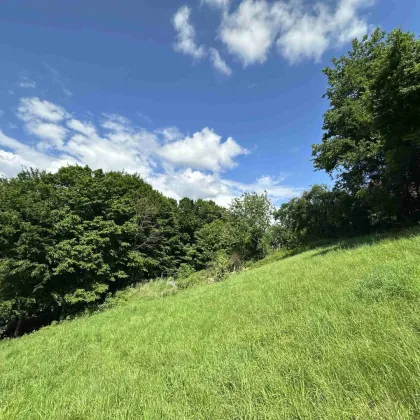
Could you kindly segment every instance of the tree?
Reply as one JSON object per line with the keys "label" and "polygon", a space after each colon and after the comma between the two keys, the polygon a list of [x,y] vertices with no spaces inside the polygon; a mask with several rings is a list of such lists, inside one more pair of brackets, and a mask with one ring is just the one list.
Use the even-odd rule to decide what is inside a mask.
{"label": "tree", "polygon": [[226,254],[231,254],[233,251],[235,236],[233,230],[233,226],[225,220],[221,219],[217,219],[212,222],[204,225],[201,229],[196,232],[195,236],[196,242],[194,248],[196,257],[195,261],[196,261],[197,268],[202,269],[206,267],[208,263],[216,258],[218,252],[222,251]]}
{"label": "tree", "polygon": [[62,168],[55,174],[34,170],[22,171],[16,178],[0,181],[0,317],[6,322],[14,318],[30,317],[43,313],[60,310],[65,314],[80,310],[87,305],[101,300],[105,295],[129,284],[153,278],[165,270],[174,270],[178,263],[181,247],[176,203],[165,198],[137,176],[118,172],[93,171],[87,167],[71,166]]}
{"label": "tree", "polygon": [[387,221],[409,219],[418,219],[420,215],[420,118],[418,117],[420,108],[420,42],[413,34],[395,30],[388,35],[377,29],[370,38],[366,36],[362,41],[354,40],[352,49],[347,56],[333,60],[333,66],[325,69],[329,85],[325,96],[329,99],[331,107],[324,116],[324,127],[325,133],[321,144],[313,146],[314,165],[318,169],[324,169],[331,174],[336,174],[338,179],[337,188],[364,199],[371,206],[372,220]]}
{"label": "tree", "polygon": [[197,269],[203,268],[203,261],[206,261],[206,257],[201,255],[199,249],[195,246],[197,239],[197,233],[204,227],[217,220],[220,220],[224,218],[226,214],[226,209],[218,205],[213,201],[208,201],[200,199],[195,201],[188,198],[184,198],[179,202],[178,211],[179,209],[180,232],[183,244],[183,260]]}
{"label": "tree", "polygon": [[266,256],[268,243],[265,239],[272,221],[274,207],[266,193],[262,194],[252,193],[244,193],[242,196],[233,200],[229,208],[229,221],[232,225],[234,234],[233,245],[234,250],[238,252],[242,259],[257,259]]}
{"label": "tree", "polygon": [[336,188],[330,189],[324,185],[313,185],[310,190],[304,191],[302,195],[282,205],[274,214],[277,223],[273,235],[277,246],[294,247],[299,244],[326,238],[336,238],[342,236],[367,233],[370,227],[367,207],[362,200]]}

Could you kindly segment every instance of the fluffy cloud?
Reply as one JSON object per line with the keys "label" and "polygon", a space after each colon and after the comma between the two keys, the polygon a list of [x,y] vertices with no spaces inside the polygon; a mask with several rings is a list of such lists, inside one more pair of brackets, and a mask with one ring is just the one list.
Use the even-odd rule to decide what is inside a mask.
{"label": "fluffy cloud", "polygon": [[359,38],[369,32],[369,26],[363,18],[358,17],[359,9],[372,5],[372,0],[340,0],[334,12],[326,6],[319,4],[310,12],[306,11],[300,8],[293,10],[290,15],[290,19],[292,23],[288,29],[282,32],[277,42],[277,46],[280,53],[290,62],[294,63],[304,59],[315,59],[317,62],[328,48],[344,44],[355,38]]}
{"label": "fluffy cloud", "polygon": [[35,121],[30,121],[26,126],[27,131],[32,134],[43,140],[42,148],[55,147],[61,147],[64,143],[67,134],[67,130],[63,127],[57,124]]}
{"label": "fluffy cloud", "polygon": [[24,167],[33,167],[54,172],[62,166],[70,164],[88,165],[94,169],[101,168],[107,171],[114,170],[124,170],[130,173],[138,173],[155,188],[167,195],[177,199],[184,197],[212,199],[223,205],[227,205],[232,199],[246,191],[266,191],[274,201],[286,199],[294,196],[300,191],[283,185],[281,181],[265,176],[250,184],[244,184],[222,177],[221,172],[237,166],[236,158],[249,152],[230,137],[223,141],[221,136],[208,128],[188,136],[183,135],[181,131],[175,127],[167,127],[149,131],[135,125],[125,117],[117,114],[104,114],[99,119],[99,124],[92,121],[83,121],[75,118],[61,106],[35,98],[22,98],[17,113],[23,122],[23,128],[37,140],[30,145],[7,136],[0,129],[0,176],[13,176]]}
{"label": "fluffy cloud", "polygon": [[226,14],[222,21],[219,34],[221,39],[231,53],[237,56],[245,66],[256,63],[262,63],[266,61],[269,51],[278,34],[281,24],[288,24],[289,15],[287,6],[278,2],[271,4],[264,0],[243,0],[235,11],[230,14]]}
{"label": "fluffy cloud", "polygon": [[187,6],[182,6],[175,14],[173,18],[173,25],[177,33],[176,37],[176,41],[174,45],[175,50],[184,54],[190,55],[196,59],[202,58],[205,54],[204,47],[197,45],[195,39],[195,31],[194,26],[190,23],[190,19],[191,9]]}
{"label": "fluffy cloud", "polygon": [[4,173],[7,176],[13,176],[23,168],[21,167],[31,167],[56,171],[59,167],[71,164],[79,163],[74,158],[63,153],[57,153],[53,155],[40,151],[35,148],[25,144],[7,136],[0,130],[0,172]]}
{"label": "fluffy cloud", "polygon": [[232,168],[236,165],[233,159],[239,155],[247,153],[247,150],[243,148],[230,137],[225,142],[221,142],[222,137],[212,131],[208,127],[199,132],[195,133],[192,137],[186,137],[185,139],[166,144],[158,151],[159,155],[168,162],[179,167],[190,167],[196,169],[208,170],[216,172]]}
{"label": "fluffy cloud", "polygon": [[157,175],[151,178],[147,179],[155,188],[161,191],[166,195],[178,200],[186,196],[194,199],[201,198],[213,200],[219,204],[225,206],[229,205],[233,198],[237,197],[246,192],[254,191],[258,193],[262,193],[266,192],[273,201],[275,203],[295,197],[300,194],[302,190],[287,186],[281,185],[280,181],[267,176],[261,178],[252,183],[246,184],[226,179],[215,173],[210,174],[188,168],[182,171],[170,171],[166,173]]}
{"label": "fluffy cloud", "polygon": [[72,119],[67,122],[67,127],[78,133],[82,134],[88,137],[93,137],[97,135],[96,130],[96,129],[91,123],[87,122],[82,122],[78,120],[74,119]]}
{"label": "fluffy cloud", "polygon": [[[268,58],[271,50],[276,46],[278,53],[290,63],[295,63],[305,59],[318,61],[327,49],[342,45],[369,32],[370,27],[360,12],[373,4],[375,0],[337,0],[333,3],[326,0],[318,2],[311,6],[300,0],[283,1],[249,0],[241,0],[234,10],[229,10],[231,4],[230,0],[201,0],[204,3],[221,9],[218,38],[230,53],[241,61],[244,67],[253,64],[264,63]],[[227,75],[231,75],[231,69],[221,57],[217,49],[200,47],[195,42],[195,31],[189,20],[191,9],[184,5],[174,17],[174,25],[178,32],[175,48],[179,51],[197,58],[207,55],[215,69]]]}
{"label": "fluffy cloud", "polygon": [[156,133],[162,136],[162,138],[165,143],[174,141],[182,139],[185,135],[176,127],[167,127],[165,128],[156,130]]}
{"label": "fluffy cloud", "polygon": [[19,105],[18,110],[18,115],[22,120],[27,122],[41,119],[47,121],[56,123],[61,121],[68,116],[68,115],[64,108],[45,100],[42,100],[36,97],[31,98],[22,98]]}
{"label": "fluffy cloud", "polygon": [[[0,149],[0,178],[5,177],[9,177],[14,175],[23,167],[27,167],[32,165],[32,163],[26,160],[20,156],[16,154],[9,152]],[[3,134],[0,130],[0,143]]]}
{"label": "fluffy cloud", "polygon": [[244,65],[266,62],[271,46],[276,42],[280,54],[292,63],[306,58],[319,60],[327,48],[345,43],[354,38],[359,37],[367,33],[369,28],[365,20],[357,16],[360,9],[372,5],[372,0],[339,0],[334,11],[327,4],[317,3],[312,9],[300,2],[293,2],[287,3],[280,1],[269,3],[265,0],[243,0],[233,13],[224,15],[220,29],[220,37],[230,52],[240,58]]}
{"label": "fluffy cloud", "polygon": [[[175,51],[191,56],[195,59],[200,59],[206,57],[208,57],[214,68],[225,75],[230,76],[232,72],[230,68],[220,55],[220,53],[214,48],[207,49],[205,46],[199,45],[195,41],[196,34],[194,26],[190,22],[191,9],[187,6],[182,6],[175,14],[173,17],[173,25],[177,33],[174,45]],[[224,4],[228,5],[228,2],[223,0],[208,0],[207,3],[221,6]]]}

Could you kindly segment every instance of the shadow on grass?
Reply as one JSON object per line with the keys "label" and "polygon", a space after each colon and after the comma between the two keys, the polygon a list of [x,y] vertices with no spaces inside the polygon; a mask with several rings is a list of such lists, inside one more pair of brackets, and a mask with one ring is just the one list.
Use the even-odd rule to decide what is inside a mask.
{"label": "shadow on grass", "polygon": [[391,239],[395,239],[408,238],[413,236],[420,235],[420,227],[416,226],[417,227],[408,227],[384,231],[380,231],[363,236],[359,236],[324,240],[317,241],[291,250],[281,250],[253,264],[248,268],[258,268],[274,262],[279,261],[310,251],[319,249],[319,251],[312,254],[310,258],[326,255],[331,252],[338,250],[344,250],[356,248],[366,245],[372,245],[381,241]]}
{"label": "shadow on grass", "polygon": [[321,248],[318,252],[313,253],[310,257],[314,257],[326,255],[331,252],[338,250],[346,250],[368,245],[373,245],[384,240],[396,240],[404,238],[409,238],[415,236],[420,235],[420,227],[409,227],[411,228],[397,229],[380,232],[376,232],[365,236],[360,236],[348,238],[342,238],[328,243],[318,244],[313,244],[306,250],[311,250]]}

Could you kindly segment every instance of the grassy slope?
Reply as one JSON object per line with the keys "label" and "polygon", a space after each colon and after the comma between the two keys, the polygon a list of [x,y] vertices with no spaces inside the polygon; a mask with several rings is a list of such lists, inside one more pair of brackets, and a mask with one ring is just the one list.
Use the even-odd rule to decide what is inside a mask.
{"label": "grassy slope", "polygon": [[17,340],[0,343],[0,417],[10,419],[101,419],[112,418],[181,419],[330,418],[391,419],[420,417],[420,236],[408,236],[397,239],[390,239],[342,249],[335,247],[316,249],[234,275],[223,283],[197,287],[167,297],[134,299],[128,303],[102,313],[45,329]]}

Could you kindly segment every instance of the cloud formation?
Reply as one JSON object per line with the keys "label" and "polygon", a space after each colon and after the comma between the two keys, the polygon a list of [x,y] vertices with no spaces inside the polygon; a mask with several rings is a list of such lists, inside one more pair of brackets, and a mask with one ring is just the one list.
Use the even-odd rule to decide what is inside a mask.
{"label": "cloud formation", "polygon": [[[197,44],[196,39],[196,32],[194,26],[190,21],[191,9],[187,6],[183,6],[174,14],[172,21],[176,34],[176,39],[174,46],[175,51],[188,55],[194,58],[194,60],[199,60],[205,57],[209,58],[214,69],[225,75],[230,76],[232,71],[225,61],[222,58],[218,50],[214,48],[209,49],[202,45]],[[228,3],[219,1],[212,0],[208,3]]]}
{"label": "cloud formation", "polygon": [[231,169],[236,166],[234,158],[242,154],[246,154],[249,152],[240,146],[235,140],[230,137],[224,142],[221,142],[222,137],[217,134],[208,128],[204,128],[201,132],[197,132],[193,136],[184,138],[184,139],[169,143],[160,148],[158,153],[163,159],[172,164],[179,167],[190,167],[196,169],[207,170],[215,172],[219,172],[225,169]]}
{"label": "cloud formation", "polygon": [[190,22],[191,9],[187,6],[182,6],[175,14],[173,17],[173,26],[177,33],[176,37],[176,41],[174,45],[175,50],[184,54],[189,55],[196,59],[200,59],[204,56],[205,52],[203,47],[196,44],[195,37],[196,35],[194,26]]}
{"label": "cloud formation", "polygon": [[60,105],[35,97],[28,97],[20,100],[16,113],[22,124],[23,131],[30,135],[31,142],[20,141],[7,135],[0,129],[0,176],[14,177],[23,167],[32,167],[55,172],[62,166],[71,164],[88,165],[94,169],[102,168],[106,171],[115,170],[123,170],[130,173],[138,173],[155,188],[169,196],[178,199],[184,197],[212,199],[226,206],[232,198],[246,191],[267,191],[274,201],[290,198],[298,194],[299,190],[282,185],[281,180],[263,177],[250,184],[245,184],[226,178],[221,174],[235,167],[238,163],[237,159],[249,152],[230,136],[224,141],[221,136],[208,127],[186,137],[177,127],[165,127],[150,131],[136,125],[124,116],[117,114],[103,114],[98,118],[87,121],[77,118]]}
{"label": "cloud formation", "polygon": [[[359,38],[369,32],[370,26],[361,11],[373,5],[374,0],[337,0],[333,2],[325,0],[316,3],[311,6],[301,0],[279,1],[255,0],[241,0],[233,10],[229,0],[202,0],[203,3],[220,9],[220,23],[216,37],[230,54],[241,62],[244,67],[255,64],[261,64],[266,62],[272,50],[277,50],[278,54],[291,64],[307,59],[318,61],[328,49],[340,46],[355,38]],[[232,71],[225,60],[221,59],[217,49],[213,46],[209,48],[197,47],[194,28],[188,20],[191,12],[190,8],[183,6],[178,12],[188,13],[187,18],[188,24],[183,25],[185,32],[194,35],[191,49],[199,48],[201,57],[208,54],[214,67],[223,73],[230,75]]]}
{"label": "cloud formation", "polygon": [[210,56],[210,59],[214,68],[220,72],[228,76],[232,75],[232,70],[222,58],[218,50],[214,48],[210,48],[209,52]]}
{"label": "cloud formation", "polygon": [[203,3],[213,7],[218,8],[224,9],[228,7],[230,3],[230,0],[202,0]]}

